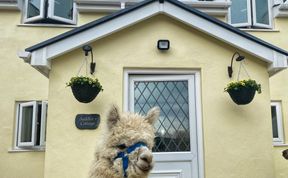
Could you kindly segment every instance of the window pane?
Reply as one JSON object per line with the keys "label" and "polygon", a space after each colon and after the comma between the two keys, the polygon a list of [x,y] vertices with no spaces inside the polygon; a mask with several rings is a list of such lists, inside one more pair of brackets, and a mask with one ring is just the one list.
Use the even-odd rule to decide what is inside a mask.
{"label": "window pane", "polygon": [[[46,138],[47,128],[47,123],[46,125],[47,121],[46,122],[47,118],[47,115],[48,111],[47,113],[48,109],[48,104],[46,104],[45,118],[45,122],[44,120],[45,124],[45,130],[44,135],[45,133],[44,138],[45,143],[46,142]],[[44,112],[44,111],[43,110],[43,112]]]}
{"label": "window pane", "polygon": [[256,22],[259,23],[268,25],[270,24],[269,21],[269,13],[268,0],[255,0],[256,5],[255,10],[256,8]]}
{"label": "window pane", "polygon": [[37,129],[36,134],[37,132],[36,139],[36,145],[40,145],[40,141],[41,125],[42,125],[41,120],[42,106],[41,104],[37,104],[38,110],[36,111],[38,111],[37,115],[36,124],[36,131]]}
{"label": "window pane", "polygon": [[232,0],[231,3],[232,1],[231,10],[231,23],[233,24],[242,23],[246,23],[248,22],[248,18],[247,13],[248,15],[247,9],[248,5],[247,4],[247,0]]}
{"label": "window pane", "polygon": [[33,106],[22,107],[22,118],[21,133],[21,137],[20,141],[23,142],[31,142],[32,140],[32,131],[33,115]]}
{"label": "window pane", "polygon": [[278,133],[278,129],[277,118],[276,106],[271,106],[272,123],[273,134],[273,138],[277,138],[279,137]]}
{"label": "window pane", "polygon": [[54,11],[54,15],[67,19],[73,20],[73,0],[55,0]]}
{"label": "window pane", "polygon": [[28,0],[28,5],[27,14],[27,18],[36,17],[34,16],[39,16],[40,14],[40,0]]}
{"label": "window pane", "polygon": [[161,114],[159,119],[154,125],[156,132],[155,145],[153,149],[154,152],[169,152],[190,151],[190,141],[189,118],[189,113],[188,90],[188,81],[150,81],[148,82],[142,81],[140,82],[134,82],[134,111],[142,113],[147,113],[148,110],[154,106],[159,106],[161,110]]}

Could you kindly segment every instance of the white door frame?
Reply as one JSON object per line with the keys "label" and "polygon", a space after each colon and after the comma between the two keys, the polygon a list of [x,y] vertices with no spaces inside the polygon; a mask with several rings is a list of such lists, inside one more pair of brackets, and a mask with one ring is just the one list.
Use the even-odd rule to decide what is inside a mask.
{"label": "white door frame", "polygon": [[155,75],[160,74],[165,75],[163,74],[170,75],[194,75],[195,79],[195,101],[196,109],[195,107],[196,115],[196,123],[197,143],[198,165],[198,172],[199,178],[203,178],[205,177],[204,160],[204,150],[202,122],[202,118],[201,97],[201,84],[200,71],[194,70],[174,70],[146,69],[124,69],[124,73],[123,92],[124,90],[123,97],[123,109],[126,113],[127,112],[129,107],[129,75],[136,75],[134,74],[141,75],[153,74]]}

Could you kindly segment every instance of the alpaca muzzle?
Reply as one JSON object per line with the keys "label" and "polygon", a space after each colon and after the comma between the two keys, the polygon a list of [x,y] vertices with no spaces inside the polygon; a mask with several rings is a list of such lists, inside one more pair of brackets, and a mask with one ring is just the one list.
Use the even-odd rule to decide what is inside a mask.
{"label": "alpaca muzzle", "polygon": [[146,148],[143,148],[144,150],[143,149],[136,164],[138,168],[144,172],[148,172],[149,171],[153,168],[153,156],[151,151]]}
{"label": "alpaca muzzle", "polygon": [[[128,155],[132,153],[134,151],[139,148],[144,148],[148,149],[146,144],[142,142],[139,142],[129,147],[124,151],[120,152],[118,152],[117,156],[113,159],[115,160],[120,158],[121,160],[122,158],[123,175],[124,178],[125,178],[129,177],[127,176],[127,172],[126,171],[129,165],[129,159]],[[147,162],[149,158],[143,154],[142,159],[140,157],[140,161],[141,159],[142,161],[147,163]],[[146,168],[144,165],[145,170],[146,169],[148,168],[146,164]],[[139,167],[140,169],[142,168],[140,167]],[[141,155],[139,156],[141,157]]]}

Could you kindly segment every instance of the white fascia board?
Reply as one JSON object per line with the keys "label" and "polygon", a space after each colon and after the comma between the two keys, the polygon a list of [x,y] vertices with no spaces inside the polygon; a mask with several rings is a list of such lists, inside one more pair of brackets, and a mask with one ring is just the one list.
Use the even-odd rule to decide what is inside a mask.
{"label": "white fascia board", "polygon": [[45,47],[46,49],[46,59],[51,59],[85,45],[116,32],[142,21],[155,15],[160,12],[159,8],[160,8],[158,1],[147,5],[134,11],[128,13],[118,17],[110,21],[104,23],[98,26],[84,31],[75,35],[52,44]]}
{"label": "white fascia board", "polygon": [[274,52],[274,60],[272,64],[271,63],[269,67],[268,68],[268,72],[270,76],[271,76],[282,70],[287,68],[288,66],[288,57],[282,54],[275,51]]}
{"label": "white fascia board", "polygon": [[104,6],[94,5],[92,6],[88,4],[89,5],[80,5],[82,6],[78,5],[77,8],[77,10],[80,12],[105,12],[103,13],[109,12],[107,13],[115,12],[121,10],[120,5],[119,7],[117,6],[110,6],[106,5]]}
{"label": "white fascia board", "polygon": [[225,16],[227,15],[229,11],[228,12],[228,8],[226,9],[216,8],[218,9],[206,8],[195,8],[198,10],[212,16]]}
{"label": "white fascia board", "polygon": [[220,40],[224,42],[240,49],[246,52],[258,57],[266,62],[271,63],[273,63],[274,57],[274,50],[271,49],[243,37],[220,26],[200,17],[189,12],[183,10],[170,3],[164,3],[164,12],[169,16],[188,25]]}
{"label": "white fascia board", "polygon": [[44,69],[51,70],[51,61],[47,59],[47,48],[45,47],[46,48],[42,48],[38,50],[33,51],[31,55],[31,58],[30,65],[36,68],[40,69]]}
{"label": "white fascia board", "polygon": [[31,59],[31,53],[26,51],[18,51],[17,53],[18,57],[23,59],[25,62],[30,63]]}
{"label": "white fascia board", "polygon": [[[144,0],[124,0],[126,1],[118,0],[110,0],[106,1],[100,0],[102,1],[96,0],[76,0],[78,12],[114,12],[118,9],[119,10],[121,6],[120,7],[121,2],[125,4],[126,7],[129,7],[142,1]],[[199,1],[183,0],[179,0],[183,3],[199,10],[210,15],[215,16],[226,16],[228,13],[228,9],[231,5],[230,1],[221,0],[215,1]]]}
{"label": "white fascia board", "polygon": [[200,8],[204,7],[202,8],[229,8],[231,6],[231,2],[229,1],[197,1],[185,0],[181,0],[179,1],[185,4],[189,5],[196,8],[200,7]]}
{"label": "white fascia board", "polygon": [[5,2],[0,2],[0,10],[4,9],[7,10],[20,10],[18,6],[17,2],[13,3]]}

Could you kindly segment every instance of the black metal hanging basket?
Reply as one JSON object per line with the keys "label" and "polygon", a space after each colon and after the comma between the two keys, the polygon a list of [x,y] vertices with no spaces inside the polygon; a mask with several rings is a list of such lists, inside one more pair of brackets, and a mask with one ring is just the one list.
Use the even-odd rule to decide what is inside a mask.
{"label": "black metal hanging basket", "polygon": [[84,103],[89,103],[95,99],[98,94],[101,90],[102,89],[95,86],[87,84],[75,84],[71,86],[72,91],[74,96],[79,102]]}
{"label": "black metal hanging basket", "polygon": [[241,105],[245,105],[250,103],[253,99],[255,95],[256,90],[254,88],[246,87],[242,87],[240,88],[231,90],[227,90],[227,91],[229,94],[231,98],[236,104]]}

